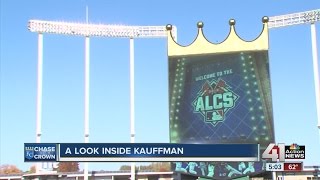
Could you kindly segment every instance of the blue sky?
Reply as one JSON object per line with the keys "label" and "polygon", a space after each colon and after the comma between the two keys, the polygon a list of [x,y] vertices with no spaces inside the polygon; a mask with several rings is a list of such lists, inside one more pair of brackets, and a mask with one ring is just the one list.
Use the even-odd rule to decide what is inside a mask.
{"label": "blue sky", "polygon": [[[137,25],[161,25],[172,24],[178,27],[178,42],[183,45],[191,44],[197,33],[196,22],[204,21],[204,33],[211,42],[223,41],[229,31],[228,19],[236,19],[236,30],[243,39],[251,40],[258,36],[262,28],[261,17],[272,16],[316,9],[320,8],[320,1],[316,0],[302,1],[276,0],[248,1],[212,1],[208,0],[194,1],[160,1],[154,2],[138,0],[134,1],[73,0],[35,1],[1,0],[1,56],[0,157],[0,164],[14,164],[23,170],[28,170],[32,164],[23,162],[23,143],[35,141],[37,50],[37,34],[29,32],[27,28],[28,20],[33,19],[78,22],[85,22],[85,6],[89,6],[89,23]],[[320,144],[316,113],[312,60],[310,24],[269,30],[270,48],[269,52],[276,142],[290,144],[294,142],[306,146],[306,156],[305,165],[320,165]],[[44,58],[42,142],[83,142],[84,72],[84,38],[47,34],[44,38]],[[130,142],[129,113],[129,39],[91,38],[90,57],[91,62],[90,87],[90,142]],[[135,44],[135,83],[136,113],[136,142],[169,142],[168,83],[168,72],[166,39],[136,39]],[[90,169],[117,170],[122,163],[90,163]],[[319,47],[320,27],[317,22],[317,43]]]}

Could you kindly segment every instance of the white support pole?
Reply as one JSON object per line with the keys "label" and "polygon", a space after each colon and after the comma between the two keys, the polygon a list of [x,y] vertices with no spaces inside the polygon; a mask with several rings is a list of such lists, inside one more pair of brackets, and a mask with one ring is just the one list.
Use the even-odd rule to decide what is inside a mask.
{"label": "white support pole", "polygon": [[[134,91],[134,39],[132,38],[130,38],[130,137],[131,143],[135,143],[135,116]],[[131,164],[131,180],[135,180],[135,164],[133,161]]]}
{"label": "white support pole", "polygon": [[277,180],[277,177],[276,172],[272,172],[272,180]]}
{"label": "white support pole", "polygon": [[314,78],[315,89],[316,101],[316,110],[317,112],[318,126],[320,132],[320,90],[319,73],[319,67],[318,60],[317,47],[316,32],[316,28],[315,23],[312,23],[311,26],[311,31],[312,49],[313,64]]}
{"label": "white support pole", "polygon": [[[85,143],[89,143],[89,74],[90,66],[89,45],[90,41],[89,37],[85,37],[85,82],[84,101],[84,141]],[[84,180],[88,180],[88,164],[86,161],[84,164]]]}
{"label": "white support pole", "polygon": [[[37,95],[36,114],[36,143],[41,143],[41,130],[42,112],[42,90],[43,72],[43,34],[39,33],[38,36],[38,56],[37,75]],[[40,171],[41,167],[41,163],[36,163],[36,171],[37,173]]]}

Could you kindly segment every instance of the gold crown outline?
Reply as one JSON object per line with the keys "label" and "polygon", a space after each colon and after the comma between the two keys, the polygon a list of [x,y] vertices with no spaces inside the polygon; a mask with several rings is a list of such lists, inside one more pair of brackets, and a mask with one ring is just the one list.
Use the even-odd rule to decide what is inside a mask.
{"label": "gold crown outline", "polygon": [[25,147],[25,150],[29,151],[33,151],[34,149],[34,147]]}
{"label": "gold crown outline", "polygon": [[235,27],[235,19],[229,19],[230,30],[228,35],[225,40],[219,43],[213,43],[207,40],[207,39],[203,33],[203,26],[204,26],[203,22],[197,22],[198,32],[197,36],[192,43],[186,46],[182,46],[175,41],[172,32],[172,25],[168,24],[166,27],[168,35],[168,56],[177,56],[192,55],[207,54],[211,54],[227,52],[238,52],[260,50],[268,50],[269,45],[268,38],[268,24],[269,18],[265,16],[262,18],[263,28],[259,36],[255,39],[251,41],[246,41],[242,39],[236,32]]}

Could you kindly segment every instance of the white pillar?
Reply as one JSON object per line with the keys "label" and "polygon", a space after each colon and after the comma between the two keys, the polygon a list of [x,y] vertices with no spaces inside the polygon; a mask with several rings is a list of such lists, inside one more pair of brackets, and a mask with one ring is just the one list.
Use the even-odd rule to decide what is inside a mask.
{"label": "white pillar", "polygon": [[[85,143],[89,143],[89,82],[90,62],[89,49],[89,45],[90,41],[89,37],[85,37],[85,79],[84,102],[84,141]],[[88,180],[88,164],[86,161],[84,164],[84,180]]]}
{"label": "white pillar", "polygon": [[319,68],[318,59],[317,48],[316,31],[315,23],[312,23],[311,26],[311,32],[312,48],[313,66],[314,76],[315,92],[317,117],[318,121],[318,126],[320,132],[320,90],[319,73]]}
{"label": "white pillar", "polygon": [[[42,112],[42,90],[43,72],[43,34],[39,33],[38,36],[38,56],[37,75],[37,93],[36,112],[36,143],[41,143],[41,130]],[[41,163],[36,163],[36,172],[39,172],[41,168]]]}
{"label": "white pillar", "polygon": [[[130,137],[131,143],[135,143],[135,114],[134,97],[134,39],[132,38],[130,38]],[[135,180],[135,163],[131,163],[131,180]]]}
{"label": "white pillar", "polygon": [[277,176],[275,171],[273,172],[272,173],[272,180],[277,180]]}

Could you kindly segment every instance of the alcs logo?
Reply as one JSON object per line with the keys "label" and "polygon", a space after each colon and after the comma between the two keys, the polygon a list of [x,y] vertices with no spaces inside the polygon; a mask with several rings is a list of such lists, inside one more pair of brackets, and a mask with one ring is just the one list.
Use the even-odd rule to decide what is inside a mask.
{"label": "alcs logo", "polygon": [[235,106],[235,103],[239,97],[239,96],[232,91],[230,86],[228,86],[226,82],[221,79],[218,79],[218,81],[213,80],[212,82],[206,81],[202,87],[193,103],[194,111],[195,113],[199,113],[204,116],[204,121],[207,123],[211,123],[214,127],[218,122],[222,122],[225,118],[225,114],[231,109]]}

